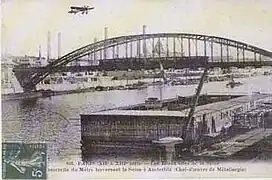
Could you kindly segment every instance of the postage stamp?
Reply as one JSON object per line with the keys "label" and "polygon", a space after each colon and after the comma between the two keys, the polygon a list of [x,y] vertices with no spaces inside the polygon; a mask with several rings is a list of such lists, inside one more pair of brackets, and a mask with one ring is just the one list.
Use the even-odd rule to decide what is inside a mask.
{"label": "postage stamp", "polygon": [[2,178],[5,179],[47,179],[47,147],[45,143],[19,143],[9,142],[7,143],[2,143]]}

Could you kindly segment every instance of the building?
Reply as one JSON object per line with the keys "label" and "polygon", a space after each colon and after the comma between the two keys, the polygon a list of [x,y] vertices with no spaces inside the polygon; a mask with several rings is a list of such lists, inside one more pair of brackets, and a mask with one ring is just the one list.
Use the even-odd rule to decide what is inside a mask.
{"label": "building", "polygon": [[47,65],[48,64],[46,58],[44,57],[39,57],[41,58],[38,57],[33,60],[33,64],[31,64],[35,67],[43,67]]}
{"label": "building", "polygon": [[[170,136],[179,137],[183,135],[190,108],[182,110],[150,110],[152,109],[145,110],[135,110],[119,109],[109,110],[87,114],[81,114],[82,136],[86,140],[94,141],[99,142],[97,141],[140,142],[150,142],[154,140]],[[190,132],[193,139],[197,139],[202,135],[220,134],[223,128],[227,128],[231,126],[233,121],[233,117],[240,113],[244,113],[258,109],[264,102],[272,101],[272,96],[264,94],[257,94],[255,95],[242,96],[228,100],[201,105],[196,107],[191,126],[193,127]]]}
{"label": "building", "polygon": [[28,56],[10,56],[9,58],[11,62],[12,62],[17,65],[20,65],[28,67],[42,67],[47,65],[47,61],[44,57]]}
{"label": "building", "polygon": [[142,110],[111,110],[109,111],[105,111],[89,114],[91,115],[81,115],[81,121],[84,125],[83,132],[83,136],[88,136],[91,138],[103,140],[109,139],[119,141],[135,141],[133,142],[141,141],[139,142],[151,141],[158,138],[166,136],[180,136],[182,132],[183,116],[184,118],[185,114],[179,111],[172,112],[170,111],[164,111]]}
{"label": "building", "polygon": [[15,64],[13,63],[12,59],[7,57],[3,57],[1,61],[1,83],[3,87],[8,86],[6,85],[10,86],[12,78],[14,75],[12,71],[12,68],[13,70]]}
{"label": "building", "polygon": [[[242,113],[246,113],[258,109],[264,102],[268,102],[272,100],[272,95],[266,94],[255,94],[253,95],[243,96],[224,101],[217,102],[199,106],[195,107],[194,120],[194,127],[199,127],[204,124],[208,128],[204,130],[205,134],[212,134],[216,133],[220,134],[222,129],[232,125],[233,119],[236,115]],[[198,136],[197,129],[198,128],[194,128],[194,133],[196,137]],[[189,112],[189,109],[186,109],[181,112],[185,114]]]}

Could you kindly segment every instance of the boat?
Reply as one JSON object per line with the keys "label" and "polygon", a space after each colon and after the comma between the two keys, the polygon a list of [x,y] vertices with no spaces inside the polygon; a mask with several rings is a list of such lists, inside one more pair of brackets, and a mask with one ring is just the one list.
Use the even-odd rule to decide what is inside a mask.
{"label": "boat", "polygon": [[163,104],[162,104],[161,100],[157,99],[159,98],[153,97],[151,97],[146,100],[145,101],[145,106],[147,109],[151,109],[162,108]]}
{"label": "boat", "polygon": [[243,84],[240,82],[236,82],[232,79],[229,83],[226,84],[227,89],[229,87],[234,88],[235,86],[239,86]]}

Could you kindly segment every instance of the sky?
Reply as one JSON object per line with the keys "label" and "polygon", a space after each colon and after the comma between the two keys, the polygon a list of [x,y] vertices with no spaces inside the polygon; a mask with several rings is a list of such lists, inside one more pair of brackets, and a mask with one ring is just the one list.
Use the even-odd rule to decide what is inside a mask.
{"label": "sky", "polygon": [[[147,33],[165,32],[192,33],[212,35],[228,38],[245,42],[272,51],[272,38],[271,34],[272,30],[272,0],[163,0],[2,0],[2,9],[1,14],[2,20],[1,37],[2,53],[16,55],[33,55],[38,56],[39,46],[41,46],[42,51],[42,55],[46,57],[47,45],[47,32],[51,31],[51,37],[52,57],[57,57],[57,33],[61,31],[62,55],[88,44],[92,43],[94,38],[102,39],[104,34],[104,27],[108,26],[108,37],[111,37],[141,33],[144,23],[147,27]],[[71,5],[81,6],[86,5],[94,6],[96,8],[87,15],[77,14],[67,14]]]}

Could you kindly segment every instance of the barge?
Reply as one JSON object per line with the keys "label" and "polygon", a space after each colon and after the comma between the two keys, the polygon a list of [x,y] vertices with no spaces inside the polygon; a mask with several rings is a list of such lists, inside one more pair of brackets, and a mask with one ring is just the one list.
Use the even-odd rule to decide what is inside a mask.
{"label": "barge", "polygon": [[15,100],[33,99],[43,97],[43,93],[41,92],[24,92],[22,93],[17,93],[7,94],[3,94],[1,95],[2,101]]}
{"label": "barge", "polygon": [[[124,154],[125,152],[134,153],[143,152],[143,154],[150,153],[157,157],[160,154],[164,154],[166,159],[169,157],[177,157],[188,156],[188,152],[193,156],[201,153],[204,149],[222,141],[225,141],[236,136],[250,131],[255,128],[265,128],[260,124],[263,124],[264,119],[272,108],[266,108],[264,111],[263,104],[269,104],[272,100],[272,95],[268,94],[256,94],[252,95],[201,95],[198,102],[189,131],[185,128],[191,103],[193,96],[189,97],[180,97],[163,100],[159,103],[154,98],[141,104],[85,114],[81,114],[81,138],[83,159],[91,156],[95,154],[105,153]],[[177,141],[163,143],[165,138],[172,139],[180,139]],[[190,141],[183,141],[185,133],[187,137],[190,137]],[[171,156],[167,155],[167,152],[171,152]],[[153,107],[150,101],[155,102]]]}

